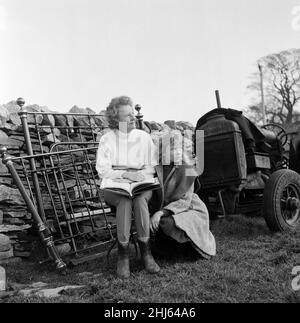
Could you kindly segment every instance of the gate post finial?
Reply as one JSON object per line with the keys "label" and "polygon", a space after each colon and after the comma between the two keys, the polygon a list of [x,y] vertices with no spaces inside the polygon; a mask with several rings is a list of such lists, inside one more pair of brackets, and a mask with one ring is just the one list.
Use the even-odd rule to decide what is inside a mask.
{"label": "gate post finial", "polygon": [[142,131],[143,127],[143,115],[140,113],[141,107],[138,103],[135,107],[135,109],[137,112],[136,119],[137,117],[139,129],[141,129]]}
{"label": "gate post finial", "polygon": [[17,105],[21,108],[22,111],[24,104],[25,106],[25,100],[24,99],[20,97],[20,99],[19,97],[16,101]]}

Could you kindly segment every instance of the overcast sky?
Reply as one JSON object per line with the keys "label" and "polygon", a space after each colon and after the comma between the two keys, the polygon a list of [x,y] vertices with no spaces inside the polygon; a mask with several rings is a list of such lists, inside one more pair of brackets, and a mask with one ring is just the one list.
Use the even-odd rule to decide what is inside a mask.
{"label": "overcast sky", "polygon": [[106,107],[113,96],[130,95],[136,103],[142,104],[145,120],[163,121],[167,119],[186,120],[195,124],[199,117],[216,106],[213,90],[220,89],[223,107],[240,108],[250,105],[250,96],[246,89],[251,73],[255,72],[257,59],[268,54],[300,46],[300,28],[292,28],[293,8],[300,6],[300,0],[116,0],[0,0],[0,104],[23,96],[28,104],[36,103],[64,113],[74,105],[91,108],[98,112]]}

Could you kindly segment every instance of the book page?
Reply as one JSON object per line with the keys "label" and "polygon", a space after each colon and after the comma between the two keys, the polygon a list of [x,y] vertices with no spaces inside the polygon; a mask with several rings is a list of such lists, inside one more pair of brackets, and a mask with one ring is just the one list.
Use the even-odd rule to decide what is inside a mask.
{"label": "book page", "polygon": [[134,196],[144,192],[144,191],[157,189],[161,187],[160,186],[159,182],[157,178],[153,178],[153,180],[151,181],[146,181],[138,183],[134,183],[134,188],[132,188],[132,195]]}
{"label": "book page", "polygon": [[107,178],[106,178],[102,180],[101,187],[99,188],[104,189],[115,189],[113,188],[121,189],[127,191],[130,195],[131,193],[131,184],[127,183],[116,182],[111,179]]}
{"label": "book page", "polygon": [[155,178],[151,178],[141,182],[132,183],[130,184],[132,192],[134,189],[135,188],[139,186],[141,186],[145,184],[154,184],[156,183],[156,179]]}
{"label": "book page", "polygon": [[153,178],[145,180],[146,181],[131,183],[124,183],[115,181],[111,179],[102,179],[101,187],[99,188],[104,189],[120,194],[122,193],[122,190],[127,192],[129,194],[124,194],[132,196],[132,193],[135,188],[138,188],[135,190],[139,191],[139,186],[142,191],[144,188],[151,187],[154,185],[159,185],[159,182],[157,178]]}

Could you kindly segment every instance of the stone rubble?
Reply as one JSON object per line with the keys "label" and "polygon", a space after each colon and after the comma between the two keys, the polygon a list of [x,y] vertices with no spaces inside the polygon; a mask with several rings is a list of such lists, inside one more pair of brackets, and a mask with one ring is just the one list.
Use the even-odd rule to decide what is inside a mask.
{"label": "stone rubble", "polygon": [[61,296],[63,291],[66,291],[72,289],[72,290],[77,289],[81,289],[85,287],[87,287],[83,285],[68,285],[64,286],[55,288],[42,289],[39,287],[35,287],[31,288],[23,289],[18,292],[18,294],[23,296],[25,297],[34,296],[48,298],[53,298]]}

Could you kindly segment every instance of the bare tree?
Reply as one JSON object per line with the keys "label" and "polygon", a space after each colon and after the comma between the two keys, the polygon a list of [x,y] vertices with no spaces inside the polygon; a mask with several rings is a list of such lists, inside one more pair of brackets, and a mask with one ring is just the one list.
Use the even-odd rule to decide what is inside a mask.
{"label": "bare tree", "polygon": [[[299,114],[295,109],[300,102],[300,49],[293,49],[269,55],[260,59],[257,63],[262,67],[264,81],[265,103],[267,122],[274,122],[284,124],[290,124],[294,121],[299,118]],[[256,99],[254,104],[247,108],[248,115],[254,121],[258,121],[262,119],[261,103]],[[247,87],[251,90],[256,93],[256,98],[260,98],[260,90],[261,92],[259,70],[253,76],[253,82]]]}

